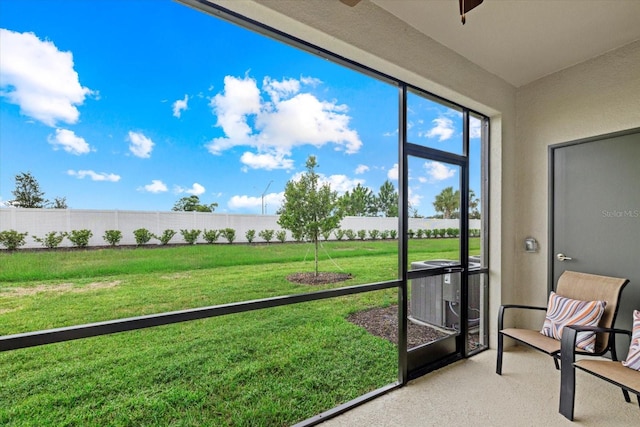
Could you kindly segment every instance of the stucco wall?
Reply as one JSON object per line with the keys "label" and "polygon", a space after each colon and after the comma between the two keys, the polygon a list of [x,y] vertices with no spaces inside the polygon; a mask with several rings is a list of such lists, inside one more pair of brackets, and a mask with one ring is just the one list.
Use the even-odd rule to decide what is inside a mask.
{"label": "stucco wall", "polygon": [[[547,291],[548,243],[548,145],[640,127],[640,40],[619,49],[543,78],[519,89],[517,93],[517,157],[512,158],[516,168],[515,182],[517,203],[516,241],[518,245],[515,258],[517,291],[514,302],[523,302],[545,305]],[[540,251],[534,254],[524,252],[521,242],[529,235],[533,236],[539,241]],[[522,318],[524,324],[532,322]]]}

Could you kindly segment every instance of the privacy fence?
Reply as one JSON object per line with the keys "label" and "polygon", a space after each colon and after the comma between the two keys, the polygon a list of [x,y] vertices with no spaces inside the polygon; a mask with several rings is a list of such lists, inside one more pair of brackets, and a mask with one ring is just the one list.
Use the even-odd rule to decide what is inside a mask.
{"label": "privacy fence", "polygon": [[[51,232],[68,232],[85,229],[91,230],[92,234],[88,246],[104,246],[108,244],[103,238],[106,230],[118,230],[123,234],[119,245],[136,245],[134,230],[144,228],[156,235],[160,235],[168,229],[178,232],[169,243],[173,244],[186,243],[179,230],[216,230],[229,228],[235,230],[236,238],[235,242],[246,243],[246,231],[255,230],[256,234],[255,242],[263,241],[257,234],[263,230],[273,230],[277,231],[282,229],[277,223],[278,215],[256,215],[190,212],[179,212],[103,210],[3,208],[0,211],[0,231],[13,230],[23,233],[27,232],[26,244],[21,248],[39,248],[43,246],[32,237],[42,237]],[[398,219],[378,217],[345,217],[341,223],[341,229],[348,230],[384,231],[398,229]],[[416,230],[458,228],[458,221],[417,218],[410,218],[409,229]],[[480,220],[471,220],[470,229],[480,229]],[[69,247],[73,244],[66,238],[59,247]],[[333,232],[328,240],[336,240]],[[159,244],[158,240],[153,240],[148,244]],[[286,240],[293,240],[289,232]],[[201,236],[197,243],[205,243]],[[220,243],[225,243],[224,239],[220,239]]]}

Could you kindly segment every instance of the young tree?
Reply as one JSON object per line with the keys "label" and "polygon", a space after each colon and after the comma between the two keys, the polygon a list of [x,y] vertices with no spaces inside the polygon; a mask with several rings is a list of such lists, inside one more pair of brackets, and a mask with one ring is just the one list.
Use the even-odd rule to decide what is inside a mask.
{"label": "young tree", "polygon": [[33,175],[29,172],[22,172],[15,176],[16,189],[12,193],[16,199],[9,201],[10,205],[23,208],[43,208],[50,204],[48,200],[44,198],[44,192],[40,190],[40,185]]}
{"label": "young tree", "polygon": [[196,195],[191,195],[191,196],[180,198],[175,204],[172,209],[174,211],[186,211],[209,212],[214,212],[215,208],[217,208],[218,204],[214,202],[214,203],[207,205],[201,204],[199,197]]}
{"label": "young tree", "polygon": [[318,175],[315,171],[317,164],[315,156],[309,156],[306,162],[307,172],[303,174],[298,181],[291,180],[286,183],[283,206],[278,210],[279,217],[278,224],[282,227],[291,231],[294,236],[300,236],[313,242],[315,249],[315,276],[318,277],[318,255],[319,237],[324,233],[337,228],[343,216],[337,206],[337,192],[331,190],[329,184],[320,184]]}
{"label": "young tree", "polygon": [[398,217],[398,202],[399,198],[398,193],[390,180],[386,180],[380,188],[376,199],[377,211],[385,217]]}
{"label": "young tree", "polygon": [[460,194],[459,190],[453,191],[453,187],[445,187],[440,194],[436,195],[435,200],[433,203],[434,209],[438,212],[442,212],[444,219],[449,219],[453,217],[452,214],[459,210],[460,200]]}

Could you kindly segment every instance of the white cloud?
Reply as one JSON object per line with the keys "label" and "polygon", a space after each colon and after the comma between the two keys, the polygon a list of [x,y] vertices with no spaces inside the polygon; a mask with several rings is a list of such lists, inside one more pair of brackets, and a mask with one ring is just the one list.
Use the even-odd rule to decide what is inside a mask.
{"label": "white cloud", "polygon": [[166,185],[160,180],[152,180],[151,184],[148,184],[142,187],[138,187],[138,191],[143,191],[153,193],[160,193],[168,191],[168,189]]}
{"label": "white cloud", "polygon": [[398,167],[398,163],[394,164],[392,168],[388,171],[387,176],[389,180],[393,180],[397,181],[398,179],[399,174]]}
{"label": "white cloud", "polygon": [[285,79],[281,81],[273,80],[268,76],[263,79],[263,90],[268,93],[273,103],[278,103],[282,97],[288,98],[294,95],[300,91],[300,81],[293,79]]}
{"label": "white cloud", "polygon": [[68,175],[77,177],[79,179],[83,179],[88,176],[92,181],[97,181],[118,182],[121,178],[120,176],[112,173],[98,173],[91,170],[80,170],[76,171],[72,170],[68,170],[67,173]]}
{"label": "white cloud", "polygon": [[268,170],[279,169],[284,169],[288,170],[293,169],[294,164],[293,160],[285,157],[284,153],[277,153],[271,154],[267,153],[261,154],[255,154],[251,152],[245,152],[241,157],[241,162],[252,169],[264,169]]}
{"label": "white cloud", "polygon": [[[365,180],[359,179],[351,179],[345,175],[339,174],[328,176],[318,172],[318,181],[319,185],[323,185],[328,184],[332,191],[337,191],[340,195],[355,188],[359,184],[364,186]],[[296,182],[307,172],[297,172],[292,176],[291,180]]]}
{"label": "white cloud", "polygon": [[423,196],[409,188],[408,189],[408,201],[410,206],[414,208],[417,208],[421,203],[422,198],[423,200]]}
{"label": "white cloud", "polygon": [[191,189],[186,190],[186,193],[198,196],[205,193],[205,187],[201,185],[198,183],[194,183]]}
{"label": "white cloud", "polygon": [[191,188],[187,189],[179,186],[175,186],[174,191],[174,192],[178,194],[183,193],[199,196],[205,193],[205,187],[198,183],[194,183]]}
{"label": "white cloud", "polygon": [[255,146],[252,136],[252,130],[247,121],[247,116],[259,114],[261,105],[260,93],[255,81],[249,78],[241,80],[227,75],[224,79],[224,92],[215,95],[210,104],[217,119],[217,125],[224,130],[226,137],[216,138],[207,146],[211,154],[220,154],[227,149],[239,145]]}
{"label": "white cloud", "polygon": [[469,134],[470,138],[474,139],[475,138],[480,138],[482,133],[482,126],[481,128],[482,123],[481,120],[477,119],[474,117],[470,117],[469,124]]}
{"label": "white cloud", "polygon": [[365,181],[360,179],[350,179],[345,175],[332,175],[328,177],[321,175],[319,177],[321,183],[329,183],[331,190],[336,191],[340,194],[343,194],[347,191],[349,191],[356,187],[358,184],[363,185]]}
{"label": "white cloud", "polygon": [[320,85],[323,83],[320,79],[312,77],[305,76],[301,76],[300,82],[304,85],[315,87]]}
{"label": "white cloud", "polygon": [[301,92],[305,85],[317,85],[321,81],[311,78],[273,80],[269,77],[264,77],[262,89],[269,101],[261,99],[261,92],[255,80],[248,77],[242,79],[227,75],[224,80],[224,91],[216,95],[211,102],[212,111],[217,117],[217,124],[224,132],[225,136],[214,139],[206,146],[211,153],[217,155],[235,146],[255,147],[256,152],[253,156],[243,155],[243,163],[253,168],[290,168],[289,158],[294,147],[305,145],[321,147],[327,144],[334,144],[336,149],[351,154],[359,151],[362,144],[357,132],[349,127],[350,116],[346,115],[347,106],[320,100],[310,93]]}
{"label": "white cloud", "polygon": [[130,143],[129,149],[136,157],[145,158],[149,158],[154,145],[155,145],[150,138],[139,132],[129,131],[127,140],[128,139]]}
{"label": "white cloud", "polygon": [[456,170],[457,169],[451,168],[440,162],[431,161],[429,162],[425,162],[424,167],[427,173],[429,182],[432,182],[445,180],[454,176],[455,176]]}
{"label": "white cloud", "polygon": [[[261,196],[236,195],[231,198],[228,203],[228,207],[233,210],[238,209],[255,209],[261,213],[262,209],[261,205],[263,200]],[[269,213],[274,214],[276,211],[282,204],[284,200],[284,192],[278,193],[270,193],[265,195],[264,200],[265,207]]]}
{"label": "white cloud", "polygon": [[52,127],[59,121],[71,124],[76,123],[79,118],[78,105],[82,105],[86,97],[94,92],[79,83],[78,75],[74,68],[73,56],[71,52],[61,52],[51,41],[42,41],[33,33],[20,33],[0,28],[0,49],[2,56],[0,63],[0,95],[7,98],[9,102],[19,106],[21,113]]}
{"label": "white cloud", "polygon": [[370,170],[370,168],[366,165],[359,164],[356,168],[355,170],[355,174],[362,174]]}
{"label": "white cloud", "polygon": [[438,137],[438,141],[443,141],[449,139],[453,135],[454,131],[453,122],[451,119],[445,117],[435,118],[432,122],[436,125],[424,134],[421,134],[421,136],[425,136],[429,138]]}
{"label": "white cloud", "polygon": [[181,112],[188,109],[188,104],[189,96],[185,94],[185,95],[184,99],[180,100],[176,100],[173,104],[173,116],[179,118],[181,117]]}
{"label": "white cloud", "polygon": [[66,152],[77,155],[86,154],[90,152],[90,147],[84,138],[76,136],[73,131],[65,129],[56,129],[55,136],[51,134],[48,138],[48,142],[54,146],[54,150],[61,148]]}

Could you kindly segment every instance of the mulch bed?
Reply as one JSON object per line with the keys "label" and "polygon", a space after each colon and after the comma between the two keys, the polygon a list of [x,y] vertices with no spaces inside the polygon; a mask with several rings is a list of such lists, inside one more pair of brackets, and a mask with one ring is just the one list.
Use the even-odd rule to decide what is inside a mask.
{"label": "mulch bed", "polygon": [[350,274],[346,273],[320,272],[316,276],[314,272],[305,272],[303,273],[295,273],[287,276],[287,280],[294,283],[312,285],[316,285],[334,283],[348,280],[354,277]]}
{"label": "mulch bed", "polygon": [[[362,327],[372,334],[387,340],[397,345],[398,341],[398,308],[396,304],[387,307],[364,310],[351,315],[346,319],[352,323]],[[430,326],[415,323],[409,320],[407,330],[407,348],[413,348],[451,335]],[[353,275],[346,273],[319,272],[317,277],[312,271],[304,273],[295,273],[287,276],[287,280],[298,284],[317,285],[333,283],[351,279]],[[469,348],[474,349],[478,347],[477,336],[470,334],[469,339]]]}
{"label": "mulch bed", "polygon": [[[397,336],[398,330],[398,309],[396,304],[385,308],[375,308],[355,313],[349,316],[347,320],[366,329],[370,333],[385,339],[397,345],[398,340]],[[431,342],[449,336],[449,334],[428,326],[417,324],[408,320],[407,339],[407,347],[410,348]]]}

